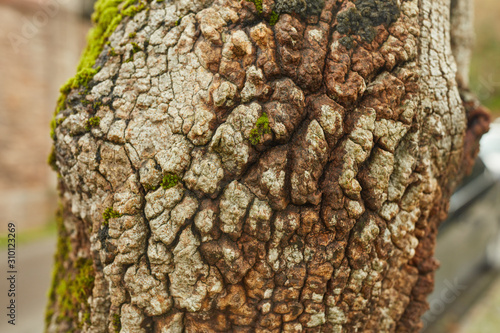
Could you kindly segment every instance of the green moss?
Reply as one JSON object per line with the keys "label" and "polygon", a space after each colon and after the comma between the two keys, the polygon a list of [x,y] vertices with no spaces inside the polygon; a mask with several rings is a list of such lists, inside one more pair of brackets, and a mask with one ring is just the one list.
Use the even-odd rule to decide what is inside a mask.
{"label": "green moss", "polygon": [[58,298],[59,302],[59,306],[60,312],[65,313],[71,310],[72,304],[71,300],[71,296],[68,289],[68,282],[65,280],[61,280],[58,285],[56,289],[56,294]]}
{"label": "green moss", "polygon": [[[245,0],[245,1],[254,3],[254,4],[259,15],[262,15],[263,13],[263,0]],[[278,11],[274,10],[273,10],[270,15],[269,20],[269,24],[272,26],[274,26],[278,21],[280,14]]]}
{"label": "green moss", "polygon": [[144,184],[143,186],[146,191],[155,190],[156,190],[156,187],[148,184]]}
{"label": "green moss", "polygon": [[54,141],[55,137],[55,130],[57,126],[57,122],[56,121],[55,116],[54,116],[50,123],[50,136]]}
{"label": "green moss", "polygon": [[140,2],[137,6],[130,6],[122,11],[122,14],[126,16],[132,17],[136,15],[138,13],[146,8],[144,3]]}
{"label": "green moss", "polygon": [[256,9],[260,15],[261,14],[263,13],[263,0],[248,0],[246,1],[251,2],[255,4]]}
{"label": "green moss", "polygon": [[109,220],[112,218],[117,218],[122,216],[123,215],[116,211],[114,211],[112,207],[108,207],[104,212],[103,215],[104,223],[103,223],[106,227],[109,223]]}
{"label": "green moss", "polygon": [[182,18],[180,18],[175,22],[175,26],[179,26],[181,22]]}
{"label": "green moss", "polygon": [[121,328],[121,319],[120,315],[115,313],[113,316],[113,327],[115,330],[115,332],[120,332]]}
{"label": "green moss", "polygon": [[[89,311],[89,305],[87,304],[87,300],[92,291],[94,283],[94,271],[92,259],[80,258],[74,263],[73,273],[60,281],[56,289],[56,293],[58,301],[58,307],[59,313],[58,320],[64,320],[84,309],[84,314]],[[83,321],[78,322],[78,326],[83,326]]]}
{"label": "green moss", "polygon": [[168,189],[173,187],[177,185],[180,180],[179,176],[172,174],[168,173],[170,174],[166,174],[163,178],[161,185],[164,189]]}
{"label": "green moss", "polygon": [[[132,5],[139,0],[98,0],[95,4],[92,19],[95,25],[90,31],[87,37],[87,45],[82,55],[78,66],[76,75],[65,83],[61,88],[61,95],[58,101],[54,116],[58,114],[65,106],[67,96],[71,90],[88,85],[100,68],[95,65],[97,59],[102,52],[110,35],[115,31],[124,16],[132,16],[145,8],[143,1],[136,6]],[[51,124],[51,137],[54,138],[54,130],[56,125],[53,121]]]}
{"label": "green moss", "polygon": [[55,313],[53,308],[51,307],[47,307],[45,314],[45,329],[46,327],[47,329],[50,324],[51,320]]}
{"label": "green moss", "polygon": [[133,42],[131,43],[133,47],[133,54],[134,54],[138,52],[142,51],[142,49],[137,43]]}
{"label": "green moss", "polygon": [[64,117],[57,119],[54,117],[51,121],[51,129],[50,134],[53,139],[55,138],[55,131],[56,127],[60,125],[66,118],[67,117]]}
{"label": "green moss", "polygon": [[[91,128],[98,127],[100,124],[100,117],[95,116],[88,119],[86,125],[86,129],[88,132]],[[94,109],[96,109],[95,106]]]}
{"label": "green moss", "polygon": [[79,258],[76,262],[75,267],[78,271],[74,279],[70,288],[74,288],[72,294],[80,304],[86,301],[89,294],[90,294],[91,290],[88,290],[93,286],[94,278],[95,280],[94,273],[93,262],[91,259],[83,258]]}
{"label": "green moss", "polygon": [[52,169],[53,170],[57,172],[58,170],[56,163],[56,159],[55,148],[53,145],[52,148],[47,160],[47,163]]}
{"label": "green moss", "polygon": [[69,321],[78,322],[78,312],[84,308],[88,308],[87,299],[93,286],[93,268],[91,260],[86,260],[86,263],[80,262],[76,264],[70,261],[70,255],[72,248],[69,234],[64,225],[63,212],[63,208],[61,204],[56,213],[56,222],[58,230],[58,238],[55,257],[54,255],[54,267],[51,287],[48,294],[49,302],[46,311],[45,321],[48,328],[57,308],[58,314],[57,321],[59,322],[64,320]]}
{"label": "green moss", "polygon": [[92,127],[96,127],[99,126],[100,122],[100,117],[99,117],[95,116],[97,117],[92,117],[87,121],[88,125]]}
{"label": "green moss", "polygon": [[90,325],[91,324],[90,317],[90,311],[85,311],[82,316],[82,320],[79,326],[79,328],[83,328],[83,325],[86,324]]}
{"label": "green moss", "polygon": [[63,208],[61,204],[60,204],[58,209],[56,213],[56,223],[58,231],[58,239],[56,256],[63,261],[67,259],[71,250],[71,243],[67,234],[67,231],[64,224],[63,213]]}
{"label": "green moss", "polygon": [[129,34],[129,38],[131,38],[131,39],[136,37],[137,33],[136,32],[132,32]]}
{"label": "green moss", "polygon": [[100,70],[99,66],[98,68],[84,68],[79,71],[76,76],[70,79],[62,86],[60,90],[62,94],[67,94],[73,89],[75,89],[82,86],[87,86],[89,82],[93,79],[94,75]]}
{"label": "green moss", "polygon": [[273,26],[278,22],[279,18],[279,14],[275,11],[273,10],[270,17],[269,22],[270,25]]}
{"label": "green moss", "polygon": [[103,105],[102,101],[95,101],[92,106],[93,109],[96,110],[102,106],[103,106]]}
{"label": "green moss", "polygon": [[[109,45],[108,37],[115,31],[119,24],[125,16],[133,16],[142,10],[146,8],[144,2],[140,2],[136,7],[132,5],[142,0],[97,0],[94,6],[94,13],[91,18],[94,22],[94,28],[91,29],[87,37],[87,45],[82,55],[78,66],[76,75],[68,80],[60,89],[61,93],[50,125],[50,136],[55,141],[55,129],[58,125],[55,118],[65,107],[68,94],[74,89],[81,87],[86,87],[85,93],[88,92],[88,85],[96,74],[101,69],[96,64],[97,59],[102,52],[105,45]],[[110,55],[116,55],[115,50],[111,48]]]}
{"label": "green moss", "polygon": [[270,134],[271,132],[271,128],[270,130],[268,115],[264,112],[258,119],[253,129],[251,130],[250,135],[250,142],[254,145],[256,145],[260,143],[261,139],[264,134]]}

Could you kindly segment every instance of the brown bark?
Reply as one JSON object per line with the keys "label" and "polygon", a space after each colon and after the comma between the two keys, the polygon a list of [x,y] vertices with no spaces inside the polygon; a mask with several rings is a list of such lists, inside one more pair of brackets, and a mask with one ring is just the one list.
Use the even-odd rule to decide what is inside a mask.
{"label": "brown bark", "polygon": [[176,0],[146,3],[147,9],[122,20],[95,64],[101,67],[88,85],[69,92],[56,119],[55,153],[61,201],[60,247],[48,315],[48,332],[277,332],[416,332],[421,328],[420,317],[427,309],[426,296],[432,290],[435,261],[433,253],[438,224],[445,218],[450,194],[477,151],[477,140],[487,128],[488,118],[475,102],[460,96],[451,42],[449,0],[376,1],[372,0],[342,1],[244,1],[228,0],[183,2]]}

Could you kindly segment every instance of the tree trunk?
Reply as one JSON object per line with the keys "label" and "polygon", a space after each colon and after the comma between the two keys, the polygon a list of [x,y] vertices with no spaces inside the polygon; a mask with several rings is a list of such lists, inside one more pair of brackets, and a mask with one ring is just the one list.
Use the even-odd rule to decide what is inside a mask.
{"label": "tree trunk", "polygon": [[[50,160],[60,177],[59,243],[47,317],[47,332],[416,332],[421,328],[420,317],[427,309],[426,296],[432,289],[436,261],[432,257],[438,225],[445,217],[451,192],[476,155],[479,137],[487,130],[488,116],[467,91],[466,70],[471,45],[460,46],[466,33],[450,34],[451,21],[460,27],[468,24],[466,0],[453,1],[456,15],[450,20],[450,0],[292,0],[217,0],[171,1],[98,0],[94,17],[96,24],[76,76],[64,86],[53,124],[54,150]],[[458,76],[454,54],[460,59]]]}

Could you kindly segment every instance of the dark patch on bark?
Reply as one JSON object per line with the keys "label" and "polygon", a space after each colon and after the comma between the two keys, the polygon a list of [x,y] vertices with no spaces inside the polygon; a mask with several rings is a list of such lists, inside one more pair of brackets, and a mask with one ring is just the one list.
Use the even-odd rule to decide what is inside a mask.
{"label": "dark patch on bark", "polygon": [[376,33],[375,27],[382,24],[388,26],[394,22],[399,18],[400,14],[399,8],[395,0],[356,0],[355,6],[341,12],[337,17],[337,31],[342,34],[347,35],[339,41],[349,49],[353,47],[353,40],[352,36],[360,36],[363,41],[370,43],[375,39]]}

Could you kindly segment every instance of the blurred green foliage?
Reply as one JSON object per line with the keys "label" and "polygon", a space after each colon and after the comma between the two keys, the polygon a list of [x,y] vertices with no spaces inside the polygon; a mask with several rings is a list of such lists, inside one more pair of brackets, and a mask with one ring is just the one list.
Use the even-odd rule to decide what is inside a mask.
{"label": "blurred green foliage", "polygon": [[[45,225],[37,228],[26,230],[19,230],[19,228],[16,228],[16,245],[21,244],[27,243],[48,237],[55,236],[57,233],[57,226],[55,221],[51,221]],[[4,250],[7,249],[8,234],[5,231],[0,234],[0,249]]]}
{"label": "blurred green foliage", "polygon": [[476,41],[471,64],[470,79],[470,84],[471,88],[478,96],[482,103],[492,111],[494,117],[500,117],[500,20],[498,20],[498,13],[500,13],[500,1],[494,0],[477,0],[475,3],[475,23]]}

